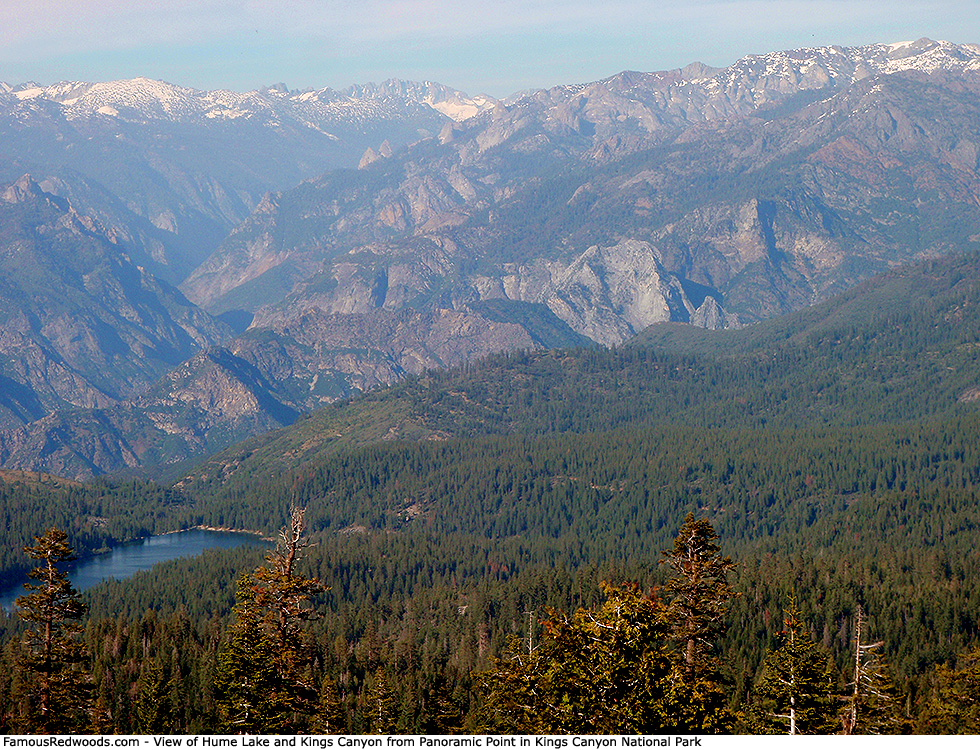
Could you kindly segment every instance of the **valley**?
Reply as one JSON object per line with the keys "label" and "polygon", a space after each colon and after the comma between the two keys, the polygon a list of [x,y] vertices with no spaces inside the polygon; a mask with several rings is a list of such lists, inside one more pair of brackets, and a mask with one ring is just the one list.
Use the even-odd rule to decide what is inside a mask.
{"label": "valley", "polygon": [[[87,731],[170,734],[258,730],[262,733],[605,733],[611,726],[699,733],[776,732],[765,679],[790,630],[813,644],[825,663],[823,732],[841,731],[860,628],[879,641],[891,699],[874,731],[940,733],[977,730],[971,700],[980,618],[976,547],[980,373],[980,47],[922,40],[910,44],[812,48],[747,57],[724,69],[698,64],[493,99],[403,80],[345,90],[202,92],[144,79],[106,84],[0,85],[0,164],[0,511],[5,521],[0,581],[19,580],[32,565],[22,552],[50,528],[61,529],[79,557],[180,528],[246,528],[282,538],[277,551],[213,550],[83,592]],[[696,529],[725,578],[698,669],[686,663],[676,555]],[[609,673],[623,656],[648,665],[651,714],[631,712],[633,698],[596,697],[569,676],[600,668],[576,644],[593,637],[592,622],[618,634],[598,641]],[[0,613],[0,727],[23,727],[25,626]],[[583,710],[540,724],[515,685],[531,684]],[[265,717],[236,715],[238,668],[260,681]],[[294,585],[288,637],[264,629],[286,584]]]}
{"label": "valley", "polygon": [[[24,474],[3,486],[6,508],[27,502],[41,514],[23,520],[22,533],[83,517],[104,519],[76,537],[97,548],[122,537],[140,517],[144,528],[261,524],[271,534],[284,524],[291,503],[303,503],[314,547],[305,568],[330,586],[316,601],[325,618],[313,627],[311,645],[344,698],[345,725],[366,732],[372,725],[358,715],[382,678],[406,717],[392,727],[431,727],[437,716],[413,701],[448,690],[470,711],[455,726],[475,727],[479,715],[471,672],[490,669],[510,637],[525,634],[529,609],[598,606],[600,580],[663,584],[660,556],[689,511],[710,518],[727,553],[739,562],[732,583],[744,595],[730,604],[731,630],[718,646],[731,662],[729,696],[742,707],[756,668],[778,639],[779,613],[791,591],[812,631],[845,673],[856,606],[871,614],[899,686],[920,701],[908,721],[926,723],[934,684],[930,666],[966,652],[977,628],[974,562],[977,411],[971,393],[979,376],[973,310],[979,294],[976,255],[896,270],[821,305],[751,328],[710,333],[664,323],[628,347],[500,355],[464,368],[429,374],[340,403],[215,457],[168,490],[109,483],[49,487]],[[124,582],[106,583],[86,593],[93,619],[131,634],[151,626],[168,649],[181,616],[193,623],[183,665],[162,661],[190,680],[210,658],[202,625],[234,603],[233,579],[262,559],[238,550],[175,563]],[[214,720],[206,702],[185,705],[189,730]]]}
{"label": "valley", "polygon": [[[44,318],[8,327],[5,355],[0,463],[10,469],[38,468],[79,479],[108,473],[175,477],[176,468],[352,394],[435,368],[454,367],[496,352],[625,342],[653,323],[671,321],[717,330],[744,326],[806,307],[898,265],[978,247],[978,52],[971,46],[921,40],[905,45],[807,49],[748,57],[723,70],[696,65],[661,73],[624,73],[589,85],[557,87],[498,101],[467,96],[434,84],[389,83],[342,92],[270,89],[246,95],[198,92],[147,80],[52,87],[6,86],[7,126],[21,140],[59,127],[60,146],[26,145],[8,168],[33,170],[5,192],[7,205],[49,214],[46,222],[82,221],[72,231],[164,284],[200,320],[183,322],[182,344],[136,343],[96,306],[86,311],[99,333],[62,329]],[[190,216],[162,212],[149,191],[100,171],[121,157],[108,143],[96,169],[64,144],[85,128],[133,139],[124,174],[145,174]],[[186,262],[168,261],[166,245],[184,241],[205,252]],[[172,150],[154,134],[180,128],[189,147]],[[242,171],[244,162],[270,169],[274,149],[279,176]],[[25,257],[16,235],[9,235],[6,254]],[[14,294],[39,294],[26,288],[6,292],[10,309],[21,309]],[[125,286],[97,292],[122,304]],[[157,325],[143,309],[128,324]],[[89,338],[83,361],[71,336]],[[50,169],[59,159],[74,170],[70,176]]]}

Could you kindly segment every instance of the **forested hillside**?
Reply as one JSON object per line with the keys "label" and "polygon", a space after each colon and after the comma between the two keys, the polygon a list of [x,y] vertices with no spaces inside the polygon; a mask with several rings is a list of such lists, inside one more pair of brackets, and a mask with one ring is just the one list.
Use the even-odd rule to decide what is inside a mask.
{"label": "forested hillside", "polygon": [[704,428],[786,428],[804,425],[853,426],[973,413],[980,388],[980,318],[973,312],[980,307],[980,254],[931,261],[885,274],[825,303],[782,318],[736,331],[705,331],[671,323],[652,326],[628,345],[620,348],[541,351],[494,356],[461,368],[432,372],[390,388],[367,393],[306,416],[291,427],[254,438],[209,460],[180,483],[204,495],[229,491],[239,483],[279,474],[283,466],[299,466],[315,457],[392,440],[440,440],[484,435],[586,433],[624,427],[664,425]]}
{"label": "forested hillside", "polygon": [[[279,651],[264,641],[279,562],[245,551],[213,553],[85,592],[90,611],[84,633],[93,722],[116,731],[234,731],[238,694],[228,688],[232,665],[262,665],[262,647],[286,655],[262,678],[275,698],[262,729],[298,731],[781,731],[775,674],[792,659],[810,659],[814,713],[799,721],[798,731],[978,731],[974,711],[980,596],[978,532],[980,340],[980,258],[968,255],[897,271],[809,311],[748,329],[710,333],[660,326],[624,348],[507,354],[360,396],[214,457],[170,490],[135,484],[44,487],[26,476],[6,486],[5,503],[34,505],[37,528],[13,531],[9,546],[20,546],[52,525],[63,525],[80,551],[131,532],[119,525],[117,499],[130,497],[144,532],[197,524],[275,530],[295,526],[290,508],[304,507],[305,541],[291,576],[320,583],[295,602],[294,645]],[[732,590],[698,607],[722,613],[705,632],[713,648],[691,655],[678,613],[682,588],[668,554],[700,520],[735,564],[724,574]],[[601,684],[618,696],[617,711],[594,725],[512,723],[542,711],[505,686],[533,682],[541,695],[587,707],[597,698],[569,677],[598,667],[576,645],[591,637],[590,621],[609,625]],[[3,622],[11,680],[0,685],[7,727],[25,722],[23,624]],[[631,711],[636,696],[619,690],[612,665],[629,655],[650,665],[653,714]],[[882,642],[868,668],[888,684],[889,703],[867,707],[852,693],[856,647]],[[81,514],[108,519],[97,540],[82,533]]]}
{"label": "forested hillside", "polygon": [[0,475],[0,517],[3,521],[3,543],[0,547],[0,587],[7,587],[20,578],[30,566],[22,551],[34,536],[53,526],[69,531],[74,546],[80,555],[89,555],[122,542],[182,527],[191,510],[188,498],[173,490],[156,484],[138,481],[110,482],[100,480],[87,484],[72,482],[45,474],[2,471]]}

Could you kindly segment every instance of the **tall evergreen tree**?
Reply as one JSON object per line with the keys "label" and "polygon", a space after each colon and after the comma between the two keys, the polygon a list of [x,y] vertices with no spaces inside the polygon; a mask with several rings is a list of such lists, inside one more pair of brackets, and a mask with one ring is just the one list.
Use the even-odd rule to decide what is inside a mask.
{"label": "tall evergreen tree", "polygon": [[364,711],[364,719],[368,733],[375,734],[391,734],[396,733],[398,718],[396,697],[388,677],[383,669],[378,669],[373,675],[365,700]]}
{"label": "tall evergreen tree", "polygon": [[219,705],[227,728],[233,731],[297,732],[306,730],[317,712],[320,692],[312,672],[302,624],[317,617],[310,600],[325,588],[318,579],[299,575],[297,566],[309,544],[305,538],[304,509],[292,508],[288,525],[281,530],[279,542],[275,550],[266,556],[266,565],[258,568],[253,577],[245,576],[239,583],[236,617],[231,640],[219,659],[217,683],[222,699]]}
{"label": "tall evergreen tree", "polygon": [[22,730],[31,732],[60,733],[83,730],[89,722],[91,703],[91,685],[85,666],[88,656],[87,651],[80,639],[82,628],[78,622],[87,610],[68,578],[57,566],[76,559],[66,533],[53,527],[23,550],[29,557],[42,563],[28,574],[36,583],[26,583],[25,588],[32,593],[17,598],[18,616],[29,624],[23,645],[20,667],[25,676],[20,719]]}
{"label": "tall evergreen tree", "polygon": [[663,561],[672,573],[663,590],[670,599],[667,612],[673,639],[678,647],[672,678],[675,699],[672,714],[676,730],[699,732],[728,732],[734,719],[726,707],[727,699],[723,689],[719,661],[713,646],[726,630],[726,618],[729,602],[738,595],[728,583],[728,575],[735,566],[735,562],[721,554],[717,535],[707,519],[697,519],[689,513],[676,538],[672,549],[664,552]]}
{"label": "tall evergreen tree", "polygon": [[[306,647],[302,629],[303,623],[319,618],[310,601],[325,588],[320,580],[298,574],[298,565],[310,543],[305,536],[305,509],[295,507],[291,510],[289,522],[281,531],[276,549],[266,556],[267,565],[258,568],[254,575],[254,604],[264,612],[261,621],[263,629],[275,645],[281,674],[300,680],[306,660]],[[318,686],[309,685],[316,696]]]}
{"label": "tall evergreen tree", "polygon": [[259,608],[256,604],[253,581],[248,575],[239,580],[238,597],[230,641],[219,655],[216,688],[219,714],[223,731],[230,733],[265,734],[286,732],[291,729],[291,713],[285,685],[279,670],[275,644],[261,628]]}
{"label": "tall evergreen tree", "polygon": [[319,698],[316,715],[312,718],[311,731],[316,734],[341,734],[345,728],[344,708],[336,681],[329,676],[325,676],[321,682]]}
{"label": "tall evergreen tree", "polygon": [[135,703],[136,719],[136,727],[142,734],[157,734],[174,733],[176,721],[171,700],[172,687],[168,683],[163,669],[156,659],[144,663],[137,685],[138,693]]}
{"label": "tall evergreen tree", "polygon": [[783,643],[777,650],[769,654],[764,663],[763,673],[756,690],[756,698],[759,712],[750,723],[752,730],[762,733],[813,734],[830,734],[840,729],[835,698],[829,656],[813,641],[800,618],[795,599],[791,599],[790,606],[784,616],[784,629],[781,634]]}
{"label": "tall evergreen tree", "polygon": [[572,618],[553,612],[541,642],[532,650],[515,641],[507,653],[489,672],[480,676],[484,695],[483,724],[488,732],[549,734],[562,733],[656,733],[671,724],[664,715],[670,665],[667,649],[667,625],[661,603],[641,594],[635,583],[620,587],[604,586],[607,600],[598,610],[579,609]]}
{"label": "tall evergreen tree", "polygon": [[437,678],[428,695],[429,716],[423,728],[425,732],[435,734],[456,734],[461,732],[465,717],[465,712],[457,699],[453,696],[449,682],[445,675]]}

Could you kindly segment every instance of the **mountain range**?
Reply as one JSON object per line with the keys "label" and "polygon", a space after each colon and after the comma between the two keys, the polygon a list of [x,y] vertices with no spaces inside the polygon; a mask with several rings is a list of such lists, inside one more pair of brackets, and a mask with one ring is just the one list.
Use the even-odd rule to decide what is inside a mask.
{"label": "mountain range", "polygon": [[226,497],[263,483],[271,487],[286,469],[304,477],[315,467],[365,446],[441,443],[452,440],[478,453],[481,440],[533,440],[560,435],[619,436],[675,429],[700,432],[709,444],[717,435],[738,432],[772,436],[804,428],[832,436],[889,425],[900,435],[903,426],[957,424],[976,419],[980,394],[980,319],[973,313],[980,304],[980,251],[908,265],[876,276],[819,304],[745,328],[713,331],[677,323],[653,325],[622,347],[532,351],[495,355],[466,368],[436,371],[337,403],[299,419],[289,427],[259,435],[214,456],[188,473],[179,484],[196,497]]}
{"label": "mountain range", "polygon": [[142,79],[106,84],[0,85],[0,176],[8,180],[0,207],[0,257],[4,262],[0,309],[12,311],[2,330],[0,465],[79,477],[121,470],[155,471],[201,456],[351,394],[436,368],[464,365],[496,351],[625,344],[653,323],[678,322],[704,328],[738,329],[815,304],[899,265],[974,249],[980,244],[980,47],[921,40],[899,44],[805,49],[747,57],[722,70],[695,63],[676,71],[619,74],[603,81],[525,93],[501,101],[465,95],[442,86],[395,81],[341,91],[290,92],[284,85],[246,94],[194,91]]}
{"label": "mountain range", "polygon": [[243,94],[226,91],[205,92],[143,78],[99,83],[65,82],[49,86],[0,84],[0,179],[10,182],[29,172],[48,184],[53,193],[70,198],[78,211],[93,216],[125,237],[131,258],[171,282],[178,282],[194,269],[233,227],[246,218],[267,191],[289,187],[332,168],[355,166],[367,148],[396,148],[438,130],[447,122],[490,105],[485,98],[471,99],[441,85],[393,81],[337,92],[329,89],[290,92],[283,84]]}

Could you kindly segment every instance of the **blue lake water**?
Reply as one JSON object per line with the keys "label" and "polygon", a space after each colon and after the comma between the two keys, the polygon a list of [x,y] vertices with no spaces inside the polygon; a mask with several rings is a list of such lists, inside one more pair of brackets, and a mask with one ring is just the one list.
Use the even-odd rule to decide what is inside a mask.
{"label": "blue lake water", "polygon": [[[194,529],[170,534],[154,536],[139,541],[118,546],[108,553],[78,561],[66,570],[74,587],[81,592],[108,579],[122,580],[147,569],[158,563],[180,558],[196,556],[209,549],[225,549],[246,545],[264,546],[268,544],[257,536],[251,534]],[[26,594],[22,581],[15,586],[0,593],[0,607],[9,611],[17,597]]]}

